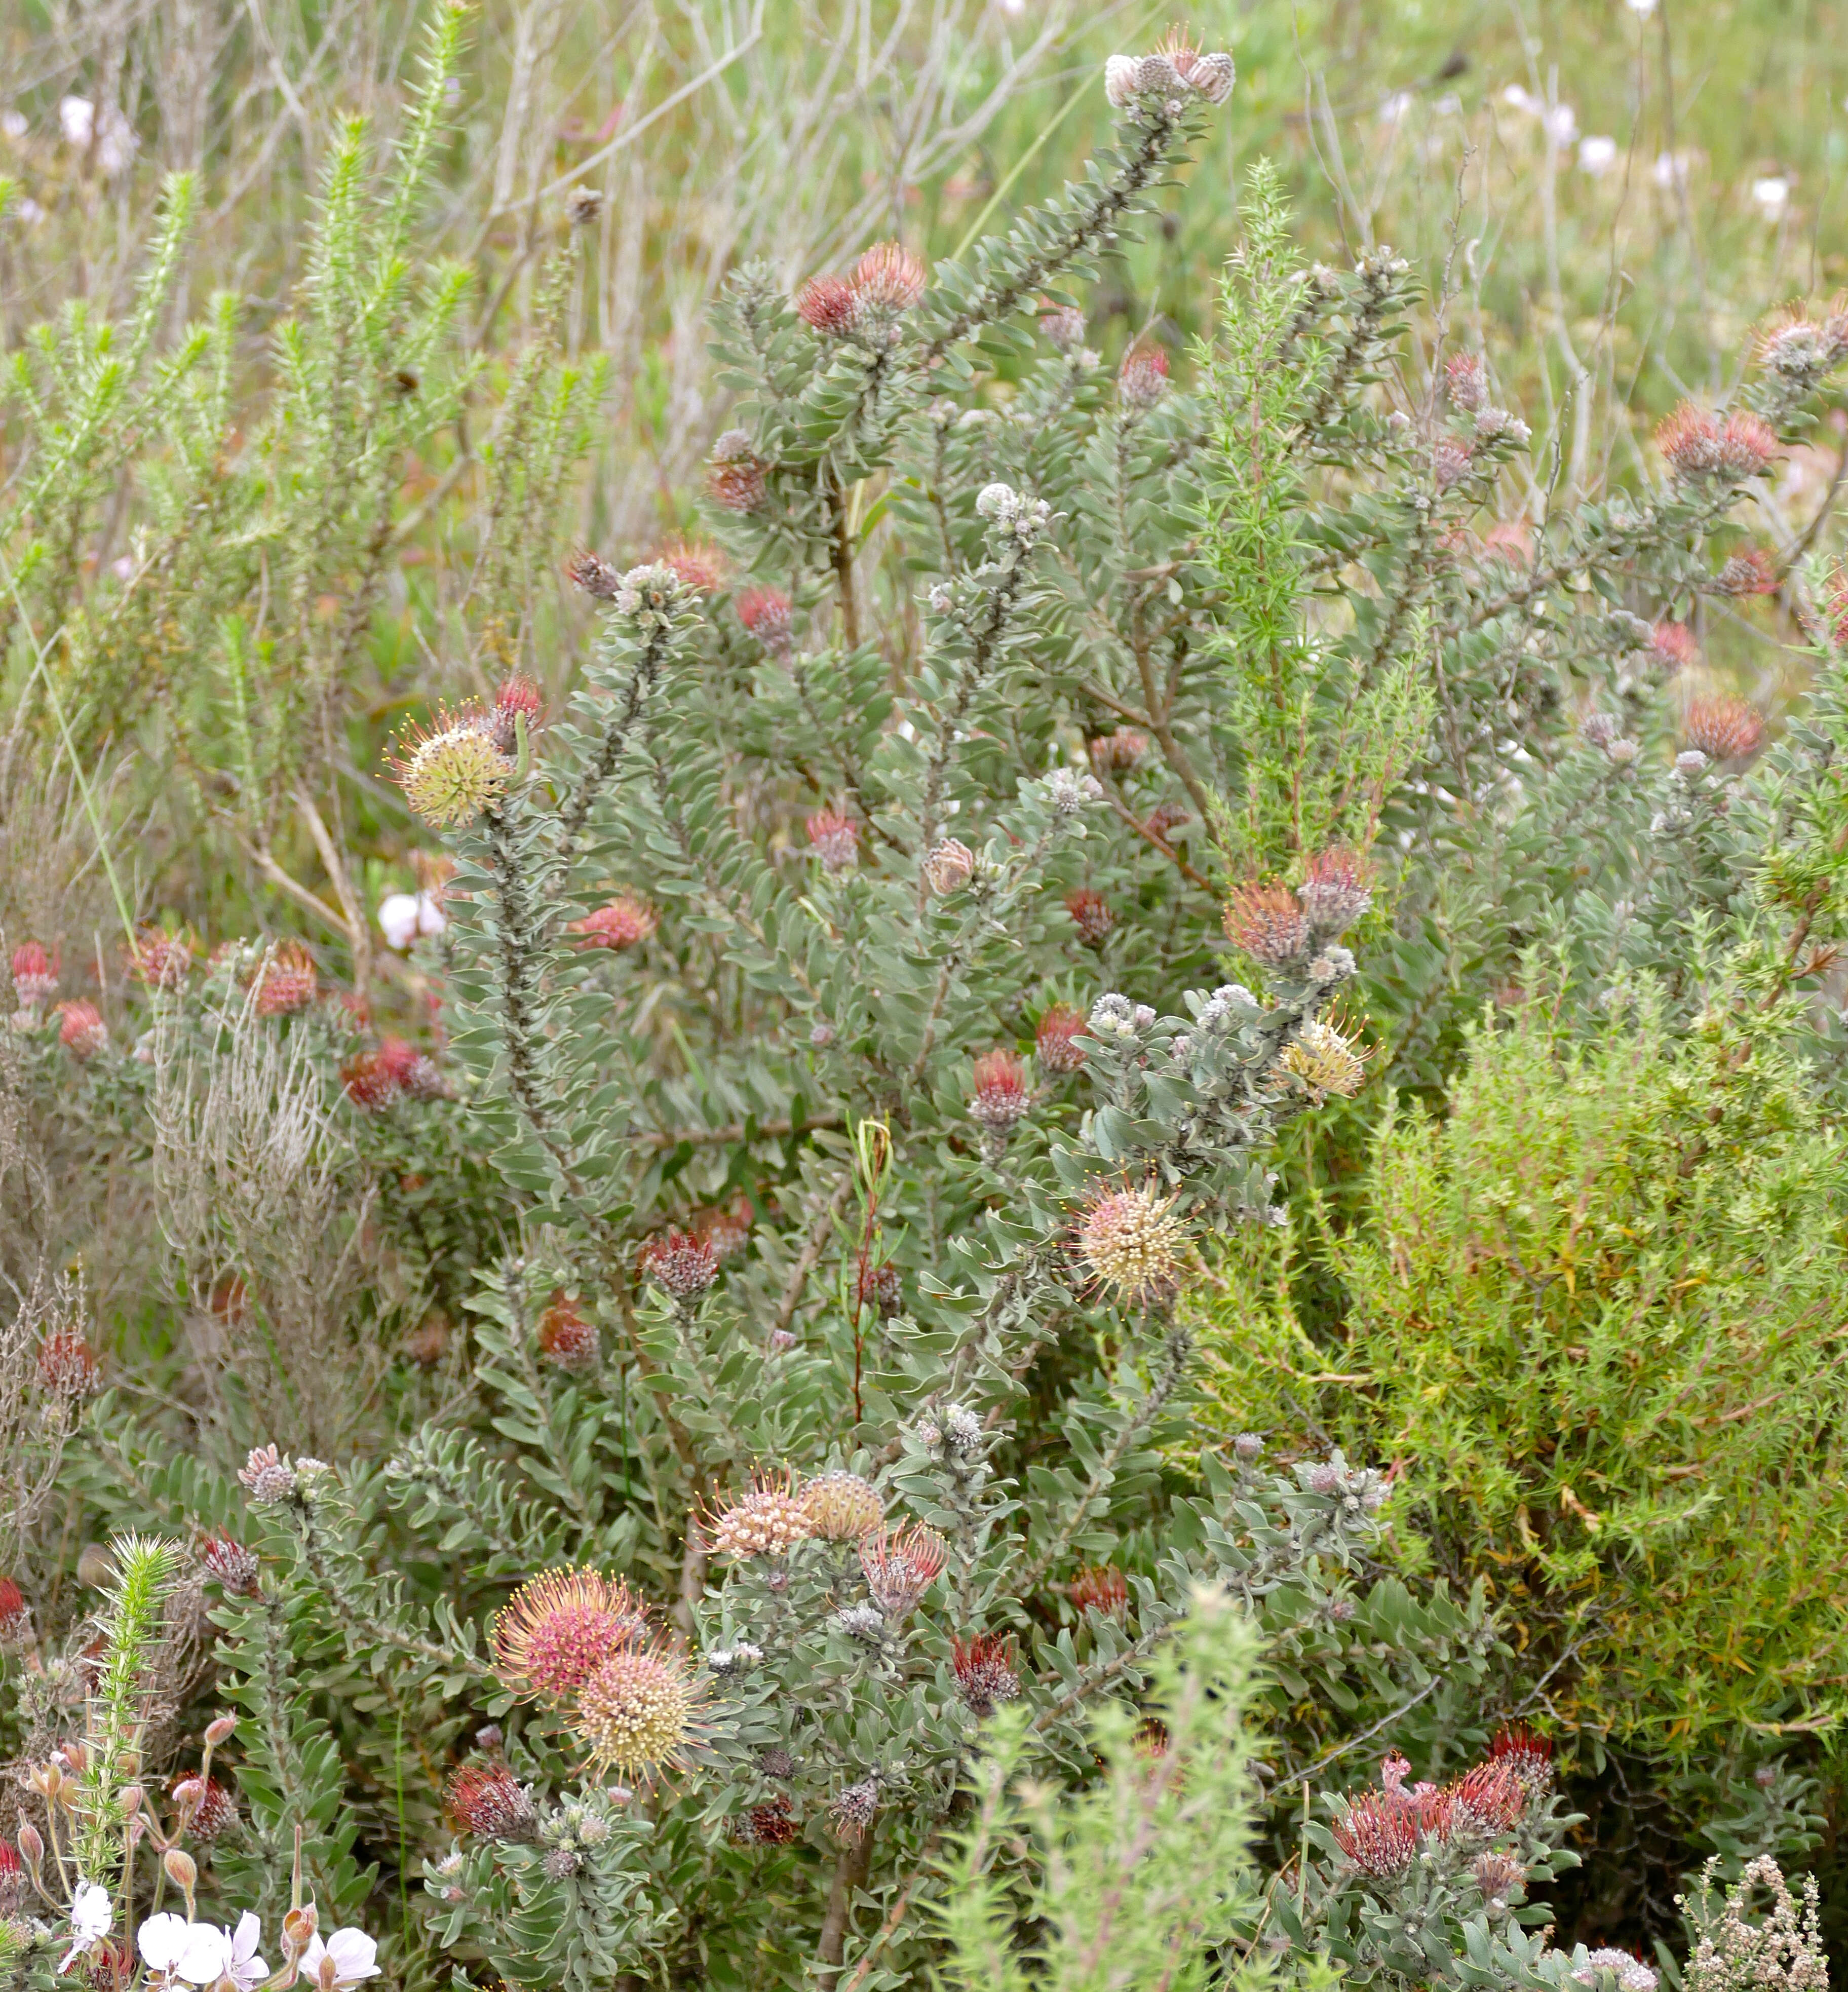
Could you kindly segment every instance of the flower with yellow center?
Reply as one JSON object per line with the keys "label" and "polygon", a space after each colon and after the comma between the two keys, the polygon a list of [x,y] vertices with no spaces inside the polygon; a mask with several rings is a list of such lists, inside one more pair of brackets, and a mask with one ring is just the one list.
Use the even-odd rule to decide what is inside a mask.
{"label": "flower with yellow center", "polygon": [[568,1726],[588,1748],[599,1772],[614,1772],[626,1780],[646,1783],[662,1771],[685,1769],[691,1748],[704,1733],[706,1686],[682,1654],[659,1639],[644,1646],[625,1646],[613,1653],[582,1686]]}
{"label": "flower with yellow center", "polygon": [[500,801],[513,770],[512,762],[498,748],[480,714],[468,708],[455,712],[439,707],[435,725],[428,731],[418,729],[405,736],[390,759],[394,772],[413,812],[438,827],[462,827]]}
{"label": "flower with yellow center", "polygon": [[1296,1037],[1284,1049],[1279,1060],[1279,1068],[1301,1082],[1318,1105],[1331,1095],[1352,1098],[1364,1080],[1366,1052],[1355,1050],[1355,1041],[1330,1022],[1315,1019],[1303,1024]]}
{"label": "flower with yellow center", "polygon": [[1147,1307],[1171,1299],[1194,1267],[1192,1246],[1185,1223],[1175,1212],[1175,1199],[1160,1196],[1152,1185],[1102,1191],[1094,1196],[1079,1222],[1076,1238],[1079,1255],[1098,1283],[1128,1305]]}

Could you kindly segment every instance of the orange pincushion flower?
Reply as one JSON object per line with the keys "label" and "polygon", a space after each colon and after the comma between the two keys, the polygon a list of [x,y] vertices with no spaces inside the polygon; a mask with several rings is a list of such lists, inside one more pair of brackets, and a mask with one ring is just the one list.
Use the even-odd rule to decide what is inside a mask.
{"label": "orange pincushion flower", "polygon": [[626,1584],[587,1568],[548,1571],[523,1584],[494,1620],[495,1670],[503,1683],[519,1697],[558,1703],[568,1700],[615,1653],[645,1637],[648,1629],[647,1607]]}

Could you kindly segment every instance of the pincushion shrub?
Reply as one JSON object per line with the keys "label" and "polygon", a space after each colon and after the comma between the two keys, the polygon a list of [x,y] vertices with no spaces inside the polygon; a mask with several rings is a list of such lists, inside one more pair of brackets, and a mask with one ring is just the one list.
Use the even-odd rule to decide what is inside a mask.
{"label": "pincushion shrub", "polygon": [[[1558,1947],[1529,1892],[1573,1865],[1548,1745],[1522,1724],[1557,1702],[1522,1656],[1535,1629],[1394,1489],[1436,1468],[1314,1404],[1202,1444],[1199,1305],[1243,1239],[1277,1226],[1278,1144],[1362,1090],[1376,1049],[1338,998],[1376,994],[1403,1071],[1460,1042],[1471,989],[1513,955],[1482,881],[1517,872],[1534,903],[1586,924],[1514,782],[1564,812],[1641,758],[1614,728],[1584,757],[1567,715],[1588,689],[1648,712],[1658,638],[1630,599],[1713,585],[1734,510],[1816,379],[1773,367],[1754,409],[1677,418],[1662,489],[1553,520],[1527,564],[1471,528],[1528,441],[1476,355],[1402,372],[1413,275],[1383,248],[1344,273],[1298,268],[1273,176],[1256,171],[1195,392],[1145,343],[1109,368],[1089,349],[1077,286],[1154,199],[1233,84],[1229,61],[1175,43],[1110,66],[1120,136],[1082,185],[935,269],[884,243],[789,292],[761,265],[738,272],[716,330],[732,409],[709,466],[709,531],[627,565],[583,548],[569,562],[595,633],[562,698],[540,691],[526,595],[588,387],[543,339],[511,375],[465,654],[389,766],[438,855],[399,925],[426,1008],[413,1039],[383,1032],[297,943],[231,944],[201,965],[176,926],[136,930],[128,1013],[48,1011],[49,961],[15,966],[9,1095],[143,1161],[162,1249],[172,1402],[118,1388],[92,1406],[68,1482],[94,1534],[148,1529],[92,1562],[114,1601],[94,1631],[56,1587],[19,1638],[9,1741],[29,1780],[22,1825],[154,1921],[136,1849],[176,1841],[162,1873],[231,1929],[245,1910],[281,1936],[281,1970],[346,1983],[332,1939],[309,1960],[308,1918],[389,1929],[393,1975],[538,1984],[901,1985],[1044,1932],[1048,1968],[1083,1983],[1085,1892],[1069,1879],[1125,1861],[1153,1921],[1137,1940],[1196,1983],[1236,1948],[1313,1977],[1323,1956],[1367,1983],[1646,1987],[1638,1959]],[[268,878],[285,794],[312,831],[322,766],[295,734],[198,771]],[[320,455],[381,395],[402,313],[377,303],[358,401],[330,387],[345,347],[324,304],[286,372]],[[363,244],[402,305],[403,194],[369,204],[351,153],[330,209],[326,288]],[[345,509],[290,547],[295,607],[332,562],[357,627],[374,547]],[[235,1778],[236,1822],[144,1808],[219,1710],[211,1767]],[[352,708],[349,653],[299,617],[289,698]],[[40,1862],[38,1898],[104,1970],[95,1898]],[[242,489],[271,537],[301,524],[282,421],[268,486]],[[1164,1862],[1206,1861],[1222,1892],[1191,1919]],[[1426,946],[1445,925],[1478,951],[1458,976]],[[1038,1852],[979,1823],[1036,1810]],[[360,481],[390,519],[384,445]],[[443,49],[413,134],[434,128]]]}

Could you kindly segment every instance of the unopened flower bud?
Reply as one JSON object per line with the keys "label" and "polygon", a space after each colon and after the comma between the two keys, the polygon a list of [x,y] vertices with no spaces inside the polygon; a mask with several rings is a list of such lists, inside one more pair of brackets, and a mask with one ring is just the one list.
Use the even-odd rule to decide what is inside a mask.
{"label": "unopened flower bud", "polygon": [[198,1870],[194,1859],[181,1847],[169,1847],[162,1855],[162,1864],[169,1880],[189,1896],[196,1888]]}
{"label": "unopened flower bud", "polygon": [[956,892],[968,884],[975,871],[977,861],[973,852],[958,839],[946,838],[935,847],[925,860],[924,868],[927,881],[934,892],[942,896]]}
{"label": "unopened flower bud", "polygon": [[227,1714],[214,1719],[204,1731],[204,1741],[210,1748],[217,1748],[228,1741],[235,1731],[237,1725],[237,1717]]}
{"label": "unopened flower bud", "polygon": [[29,1821],[21,1821],[16,1836],[18,1849],[29,1866],[36,1871],[42,1862],[45,1849],[43,1840],[38,1829]]}
{"label": "unopened flower bud", "polygon": [[1260,1435],[1250,1432],[1243,1432],[1236,1435],[1233,1441],[1233,1450],[1237,1458],[1247,1463],[1255,1462],[1264,1451],[1264,1441]]}
{"label": "unopened flower bud", "polygon": [[318,1928],[318,1908],[312,1902],[286,1912],[282,1922],[282,1943],[285,1955],[292,1963],[298,1960],[313,1939]]}

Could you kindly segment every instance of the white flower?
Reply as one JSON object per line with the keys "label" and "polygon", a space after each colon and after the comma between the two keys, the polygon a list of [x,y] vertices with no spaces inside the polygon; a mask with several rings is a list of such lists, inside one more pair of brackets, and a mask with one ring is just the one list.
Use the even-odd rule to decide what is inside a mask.
{"label": "white flower", "polygon": [[60,1967],[60,1973],[78,1956],[87,1955],[110,1930],[114,1916],[109,1891],[97,1883],[80,1881],[73,1895],[70,1917],[72,1944]]}
{"label": "white flower", "polygon": [[106,177],[116,177],[131,165],[138,148],[138,138],[123,113],[114,106],[106,108],[101,118],[96,155],[99,168]]}
{"label": "white flower", "polygon": [[11,141],[15,142],[24,138],[29,128],[29,122],[24,114],[15,110],[9,109],[0,115],[0,133]]}
{"label": "white flower", "polygon": [[68,95],[60,101],[59,116],[61,134],[66,143],[79,150],[87,150],[93,139],[95,128],[95,108],[90,100]]}
{"label": "white flower", "polygon": [[1580,170],[1593,176],[1601,176],[1616,162],[1619,148],[1616,138],[1606,135],[1594,135],[1582,138],[1578,148],[1577,164]]}
{"label": "white flower", "polygon": [[336,1930],[324,1942],[318,1934],[311,1941],[300,1962],[302,1977],[317,1982],[328,1992],[333,1987],[356,1983],[378,1973],[376,1941],[354,1927]]}
{"label": "white flower", "polygon": [[1686,150],[1659,154],[1652,169],[1652,177],[1658,187],[1666,189],[1686,184],[1688,176],[1689,155]]}
{"label": "white flower", "polygon": [[223,1973],[240,1988],[240,1992],[251,1992],[269,1975],[269,1967],[257,1950],[261,1939],[260,1923],[255,1914],[247,1912],[242,1915],[234,1932],[227,1934],[227,1956]]}
{"label": "white flower", "polygon": [[1517,84],[1510,84],[1500,92],[1501,101],[1509,107],[1526,112],[1537,111],[1540,107],[1539,104],[1523,87]]}
{"label": "white flower", "polygon": [[1578,128],[1575,109],[1570,104],[1560,104],[1548,108],[1543,114],[1543,124],[1551,142],[1562,149],[1570,145],[1577,136]]}
{"label": "white flower", "polygon": [[1788,176],[1779,175],[1761,177],[1753,180],[1751,190],[1751,197],[1768,219],[1775,220],[1782,216],[1788,205],[1792,183]]}
{"label": "white flower", "polygon": [[1657,0],[1625,0],[1631,12],[1640,19],[1647,19],[1655,12]]}
{"label": "white flower", "polygon": [[377,918],[388,945],[397,951],[407,951],[418,936],[440,934],[446,925],[446,918],[436,898],[427,892],[415,894],[398,893],[388,895],[379,906]]}
{"label": "white flower", "polygon": [[1390,94],[1382,103],[1379,114],[1380,123],[1390,126],[1396,126],[1412,109],[1414,100],[1412,92],[1403,90]]}

